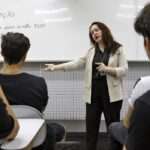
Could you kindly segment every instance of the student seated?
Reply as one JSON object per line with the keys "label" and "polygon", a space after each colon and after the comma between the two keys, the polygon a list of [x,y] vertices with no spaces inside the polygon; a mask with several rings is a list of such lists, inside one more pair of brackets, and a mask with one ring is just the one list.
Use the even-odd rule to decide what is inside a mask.
{"label": "student seated", "polygon": [[18,122],[14,113],[5,96],[1,87],[0,88],[0,144],[1,144],[6,141],[11,140],[15,138],[19,130],[19,126]]}
{"label": "student seated", "polygon": [[[1,53],[4,60],[3,66],[2,67],[0,71],[0,84],[4,85],[3,86],[3,89],[5,93],[7,98],[9,99],[9,103],[12,105],[26,105],[31,106],[37,109],[41,112],[43,112],[44,111],[48,101],[48,97],[47,86],[45,81],[43,77],[36,76],[22,71],[22,68],[24,64],[28,51],[30,47],[30,42],[28,38],[24,34],[20,33],[16,33],[8,32],[7,34],[3,35],[2,36],[1,49]],[[57,139],[54,129],[55,127],[50,124],[47,124],[47,137],[45,142],[43,145],[44,148],[53,150],[55,147],[56,137]],[[62,137],[63,137],[65,132],[63,127],[59,124],[59,129],[57,126],[57,132],[61,132]],[[41,149],[43,148],[38,148]]]}
{"label": "student seated", "polygon": [[[112,144],[111,149],[114,150],[120,150],[123,148],[118,144],[125,144],[127,148],[127,150],[135,150],[150,149],[150,141],[149,143],[150,137],[150,76],[146,76],[148,77],[143,77],[138,80],[132,92],[132,94],[128,101],[129,105],[128,112],[123,121],[123,123],[115,123],[111,124],[110,128],[110,132],[112,139]],[[142,10],[137,17],[135,21],[134,27],[136,32],[143,36],[144,42],[144,46],[148,57],[150,60],[150,3],[148,3]]]}

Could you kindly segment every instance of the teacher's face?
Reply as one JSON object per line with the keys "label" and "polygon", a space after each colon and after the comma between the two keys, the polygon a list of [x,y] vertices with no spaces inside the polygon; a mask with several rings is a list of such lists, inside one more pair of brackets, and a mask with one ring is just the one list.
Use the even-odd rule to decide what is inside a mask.
{"label": "teacher's face", "polygon": [[90,31],[90,33],[92,37],[95,42],[95,43],[99,43],[102,42],[102,30],[100,29],[99,28],[97,25],[92,25]]}

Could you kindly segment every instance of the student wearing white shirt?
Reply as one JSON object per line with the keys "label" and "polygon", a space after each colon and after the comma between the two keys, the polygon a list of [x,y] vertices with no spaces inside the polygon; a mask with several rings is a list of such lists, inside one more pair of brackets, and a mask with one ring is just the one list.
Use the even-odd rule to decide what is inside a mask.
{"label": "student wearing white shirt", "polygon": [[[150,145],[150,141],[149,143],[150,137],[150,76],[146,77],[144,77],[140,78],[136,84],[129,99],[128,100],[129,106],[128,111],[122,122],[118,123],[112,123],[110,126],[110,132],[112,139],[112,144],[111,149],[114,150],[121,150],[122,148],[121,144],[125,144],[127,149],[128,150],[140,150],[144,148],[148,148],[149,150]],[[144,40],[144,46],[148,57],[150,60],[150,3],[148,3],[142,10],[138,16],[137,17],[135,21],[134,27],[136,32],[143,36]]]}

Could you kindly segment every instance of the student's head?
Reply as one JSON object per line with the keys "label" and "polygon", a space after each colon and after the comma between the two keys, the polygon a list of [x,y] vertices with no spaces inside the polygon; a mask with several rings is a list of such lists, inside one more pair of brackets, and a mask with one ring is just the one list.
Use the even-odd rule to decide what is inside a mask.
{"label": "student's head", "polygon": [[103,43],[105,47],[110,47],[113,41],[114,41],[113,38],[113,37],[110,30],[104,23],[98,22],[94,22],[90,25],[89,30],[89,37],[91,42],[94,46],[100,42],[101,42]]}
{"label": "student's head", "polygon": [[1,49],[1,53],[4,58],[5,63],[10,64],[8,65],[17,64],[24,59],[25,59],[27,53],[30,47],[30,42],[29,40],[24,34],[20,33],[16,33],[8,32],[7,34],[3,35],[2,34]]}
{"label": "student's head", "polygon": [[150,3],[148,3],[141,11],[137,17],[135,21],[134,26],[136,32],[143,36],[144,40],[144,44],[147,54],[150,60]]}

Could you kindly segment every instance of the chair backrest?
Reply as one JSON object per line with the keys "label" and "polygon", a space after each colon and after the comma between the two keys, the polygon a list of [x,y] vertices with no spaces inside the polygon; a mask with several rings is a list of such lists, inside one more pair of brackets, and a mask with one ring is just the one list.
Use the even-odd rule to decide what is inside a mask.
{"label": "chair backrest", "polygon": [[11,105],[13,110],[15,113],[17,118],[43,118],[43,114],[38,110],[30,106],[24,105]]}
{"label": "chair backrest", "polygon": [[[30,106],[24,105],[11,105],[14,112],[15,113],[17,118],[43,118],[43,114],[38,110]],[[40,130],[40,131],[36,137],[33,143],[33,147],[36,147],[42,144],[44,141],[46,137],[47,128],[46,126],[46,122],[45,124]]]}

